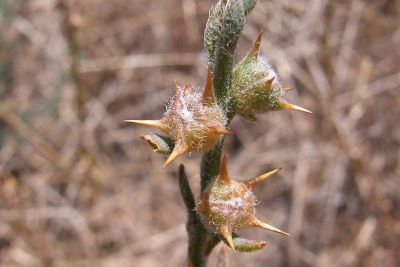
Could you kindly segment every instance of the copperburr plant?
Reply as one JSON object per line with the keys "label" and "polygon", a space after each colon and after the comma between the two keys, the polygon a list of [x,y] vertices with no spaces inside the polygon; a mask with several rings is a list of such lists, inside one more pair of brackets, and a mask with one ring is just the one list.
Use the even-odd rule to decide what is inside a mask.
{"label": "copperburr plant", "polygon": [[[162,119],[158,120],[126,120],[126,122],[140,124],[150,126],[168,134],[174,142],[174,147],[164,166],[164,168],[179,156],[194,151],[199,151],[206,152],[211,150],[215,145],[221,135],[229,135],[230,133],[225,127],[227,119],[220,107],[216,104],[212,88],[211,71],[209,70],[205,87],[202,93],[200,89],[196,89],[190,84],[186,82],[184,86],[180,86],[173,76],[174,86],[176,91],[175,95],[170,101]],[[157,143],[148,136],[142,137],[157,149],[163,143]]]}
{"label": "copperburr plant", "polygon": [[310,113],[307,109],[288,103],[283,97],[289,89],[282,87],[277,74],[260,52],[262,32],[258,37],[246,57],[235,66],[234,61],[234,54],[238,39],[245,23],[246,17],[256,4],[257,0],[221,0],[211,9],[204,34],[204,44],[208,54],[208,73],[204,87],[197,88],[188,83],[181,85],[172,77],[175,94],[169,102],[162,118],[158,120],[125,120],[129,123],[140,124],[155,128],[168,136],[155,133],[141,136],[156,152],[168,155],[164,168],[178,157],[191,152],[203,152],[200,179],[201,190],[197,205],[182,164],[179,169],[179,186],[188,214],[187,226],[189,239],[188,254],[188,267],[204,267],[213,248],[221,241],[225,242],[233,251],[250,252],[262,249],[265,245],[264,241],[249,240],[239,236],[234,232],[244,227],[258,227],[285,235],[289,235],[257,218],[255,209],[256,199],[252,189],[279,171],[278,169],[246,181],[238,181],[230,178],[227,169],[227,156],[222,157],[224,137],[231,134],[229,125],[234,116],[238,115],[253,122],[258,114],[271,111],[293,110]]}
{"label": "copperburr plant", "polygon": [[260,227],[264,229],[286,235],[288,234],[270,225],[259,220],[255,215],[256,198],[254,194],[251,190],[260,183],[264,181],[279,171],[278,169],[272,171],[250,180],[243,182],[239,182],[234,180],[229,177],[227,167],[227,158],[225,154],[223,158],[219,174],[216,178],[215,182],[200,194],[200,199],[197,205],[197,210],[201,218],[210,230],[218,233],[223,236],[230,247],[235,251],[232,235],[234,231],[244,227]]}

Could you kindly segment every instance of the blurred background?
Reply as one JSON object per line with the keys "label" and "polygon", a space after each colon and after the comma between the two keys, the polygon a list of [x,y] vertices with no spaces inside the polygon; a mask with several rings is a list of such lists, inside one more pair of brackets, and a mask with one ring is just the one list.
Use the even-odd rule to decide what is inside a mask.
{"label": "blurred background", "polygon": [[[100,266],[170,267],[185,266],[187,239],[184,225],[186,218],[184,206],[177,191],[177,163],[185,164],[194,191],[198,194],[200,154],[180,158],[164,171],[161,167],[166,157],[155,153],[139,138],[152,130],[144,127],[124,125],[123,119],[158,119],[163,115],[165,102],[174,94],[169,75],[174,74],[180,82],[190,81],[195,87],[204,85],[207,59],[202,44],[203,29],[213,0],[112,0],[0,0],[0,266],[49,266],[66,267]],[[260,0],[248,19],[237,53],[237,61],[243,57],[260,31],[265,30],[261,51],[277,70],[284,86],[296,88],[287,94],[288,101],[314,111],[313,115],[283,111],[260,115],[254,124],[235,117],[232,126],[234,135],[228,138],[225,148],[230,157],[229,169],[233,178],[248,179],[278,167],[284,168],[279,174],[256,189],[258,217],[292,234],[290,239],[258,229],[242,230],[241,234],[249,238],[267,240],[267,248],[252,254],[233,254],[220,245],[213,251],[209,266],[291,266],[349,266],[400,266],[400,43],[400,2],[395,0]]]}

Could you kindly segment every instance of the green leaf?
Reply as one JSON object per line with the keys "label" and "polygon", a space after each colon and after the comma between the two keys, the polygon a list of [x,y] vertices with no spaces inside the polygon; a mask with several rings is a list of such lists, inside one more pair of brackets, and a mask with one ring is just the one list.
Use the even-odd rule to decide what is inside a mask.
{"label": "green leaf", "polygon": [[195,216],[195,207],[196,209],[195,199],[192,192],[187,176],[185,172],[184,166],[181,164],[179,167],[179,186],[181,195],[186,207],[189,214],[189,216]]}
{"label": "green leaf", "polygon": [[224,10],[224,5],[221,0],[210,10],[210,14],[206,26],[204,34],[204,45],[209,55],[209,59],[212,64],[216,63],[215,62],[216,52],[218,46],[221,42],[222,23]]}
{"label": "green leaf", "polygon": [[174,142],[171,138],[164,136],[156,134],[150,134],[148,135],[143,135],[142,138],[143,139],[152,147],[153,151],[162,154],[170,154],[174,148]]}
{"label": "green leaf", "polygon": [[251,240],[243,238],[235,234],[233,238],[233,241],[236,251],[241,252],[249,253],[250,252],[255,252],[262,249],[266,246],[266,242],[264,241]]}

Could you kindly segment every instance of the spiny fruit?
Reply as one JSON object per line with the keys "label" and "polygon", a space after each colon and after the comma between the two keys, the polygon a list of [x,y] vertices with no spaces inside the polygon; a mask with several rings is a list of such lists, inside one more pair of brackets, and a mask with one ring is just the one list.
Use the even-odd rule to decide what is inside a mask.
{"label": "spiny fruit", "polygon": [[245,58],[240,63],[236,65],[233,72],[232,93],[234,112],[249,120],[255,120],[255,114],[263,112],[281,110],[295,110],[303,112],[311,113],[311,112],[303,108],[286,102],[283,98],[285,91],[291,90],[282,88],[280,84],[276,73],[270,65],[266,61],[259,57],[262,32],[261,32],[255,42],[253,47]]}
{"label": "spiny fruit", "polygon": [[197,205],[197,210],[205,225],[209,227],[211,230],[220,234],[224,237],[231,248],[235,250],[232,237],[232,232],[244,227],[260,227],[267,230],[287,235],[288,234],[274,227],[263,222],[256,218],[256,212],[255,208],[256,202],[256,198],[252,190],[256,186],[270,177],[279,171],[279,169],[269,172],[258,177],[244,182],[239,182],[231,179],[228,174],[227,169],[227,157],[224,155],[221,165],[220,171],[214,183],[208,187],[205,191],[201,193],[199,201]]}
{"label": "spiny fruit", "polygon": [[209,68],[206,84],[202,93],[200,89],[195,89],[188,82],[184,86],[180,86],[173,76],[173,79],[176,91],[175,96],[171,99],[161,120],[127,120],[125,122],[145,125],[154,127],[168,134],[174,142],[174,148],[163,167],[168,165],[179,156],[194,151],[199,151],[206,152],[212,149],[222,135],[229,135],[230,133],[225,127],[227,120],[221,109],[215,101],[212,86],[212,74]]}

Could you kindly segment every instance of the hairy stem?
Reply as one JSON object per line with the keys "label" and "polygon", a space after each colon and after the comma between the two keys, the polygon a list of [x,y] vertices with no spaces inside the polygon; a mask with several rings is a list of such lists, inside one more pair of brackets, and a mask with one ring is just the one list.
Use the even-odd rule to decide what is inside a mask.
{"label": "hairy stem", "polygon": [[213,183],[214,179],[218,174],[219,172],[221,159],[223,142],[223,138],[214,148],[214,149],[204,154],[202,158],[200,173],[201,181],[201,191],[203,192],[209,185]]}
{"label": "hairy stem", "polygon": [[[235,0],[225,1],[221,0],[210,13],[210,17],[206,27],[205,36],[205,43],[210,59],[210,64],[213,70],[213,82],[214,94],[218,103],[223,110],[227,118],[227,127],[234,116],[231,107],[231,103],[230,90],[232,82],[232,74],[234,62],[234,53],[238,39],[243,28],[246,16],[255,6],[257,0]],[[188,213],[188,222],[187,227],[189,238],[189,267],[205,267],[206,265],[208,256],[221,239],[221,237],[210,231],[204,226],[195,210]],[[215,178],[219,172],[224,139],[222,137],[220,141],[211,151],[204,154],[202,158],[200,175],[201,177],[201,193],[208,187],[213,185]],[[180,168],[180,179],[187,179],[183,172],[183,168]],[[185,195],[180,186],[183,198],[185,199]]]}
{"label": "hairy stem", "polygon": [[231,86],[232,82],[233,57],[228,51],[220,51],[220,53],[218,56],[218,64],[216,64],[214,68],[213,83],[215,95],[219,105],[221,106],[225,114],[229,117],[231,116],[231,110],[229,90]]}

